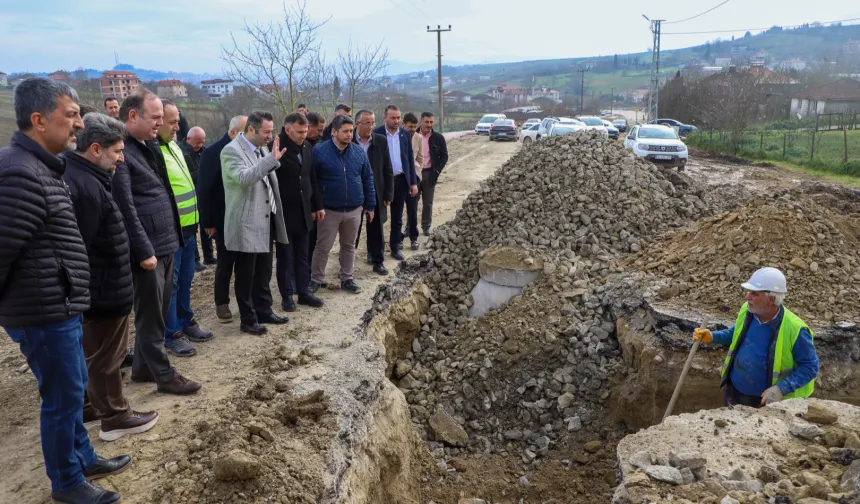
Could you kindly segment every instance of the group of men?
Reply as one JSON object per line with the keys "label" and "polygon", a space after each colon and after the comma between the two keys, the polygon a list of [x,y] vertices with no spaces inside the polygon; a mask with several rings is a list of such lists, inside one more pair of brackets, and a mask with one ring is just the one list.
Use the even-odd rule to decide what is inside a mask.
{"label": "group of men", "polygon": [[[390,206],[392,225],[388,243],[392,257],[402,259],[401,245],[408,234],[413,249],[418,247],[417,212],[420,186],[423,190],[425,235],[430,233],[433,190],[448,158],[444,137],[433,130],[433,114],[422,113],[420,129],[414,113],[402,118],[396,105],[385,108],[384,125],[376,129],[374,113],[362,109],[354,121],[347,106],[339,105],[330,124],[304,107],[286,117],[277,133],[273,116],[265,111],[234,117],[223,137],[204,149],[205,133],[200,127],[189,128],[175,103],[143,89],[120,101],[106,99],[104,114],[79,104],[76,92],[64,83],[33,77],[16,86],[14,104],[18,129],[7,148],[0,149],[0,279],[0,325],[19,346],[37,380],[42,401],[41,424],[42,449],[54,501],[65,503],[111,503],[120,499],[117,494],[89,482],[125,470],[132,460],[128,455],[105,459],[96,455],[87,435],[88,424],[100,424],[99,437],[107,442],[147,431],[158,422],[158,412],[135,412],[124,397],[121,368],[127,353],[132,309],[135,329],[131,382],[154,383],[159,392],[180,395],[195,394],[203,385],[185,377],[171,365],[169,355],[187,357],[197,353],[192,343],[208,342],[214,335],[198,326],[191,305],[191,285],[195,271],[201,270],[197,240],[215,239],[215,251],[202,245],[205,263],[216,264],[214,293],[217,318],[230,323],[229,286],[232,274],[243,333],[266,334],[266,324],[285,324],[289,319],[273,313],[270,287],[273,251],[277,258],[276,277],[284,311],[295,311],[296,303],[319,308],[324,302],[315,294],[325,283],[326,263],[335,239],[340,238],[340,288],[354,294],[361,290],[353,279],[354,259],[363,215],[367,223],[367,253],[376,273],[385,274],[383,226]],[[404,206],[407,211],[407,233],[402,231]]]}

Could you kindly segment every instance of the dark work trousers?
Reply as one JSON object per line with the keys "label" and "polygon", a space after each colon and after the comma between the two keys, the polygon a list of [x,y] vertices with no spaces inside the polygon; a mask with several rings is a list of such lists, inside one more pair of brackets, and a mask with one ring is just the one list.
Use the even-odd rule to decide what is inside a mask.
{"label": "dark work trousers", "polygon": [[[366,243],[368,256],[372,264],[383,264],[384,260],[384,252],[385,244],[384,239],[383,224],[381,218],[380,206],[376,205],[374,212],[374,217],[373,221],[367,223],[367,232]],[[369,220],[369,216],[365,215],[364,218],[360,224],[355,243],[357,248],[359,244],[363,223]]]}
{"label": "dark work trousers", "polygon": [[217,261],[214,282],[214,299],[216,305],[228,305],[230,301],[230,282],[233,275],[235,256],[235,252],[226,250],[224,239],[224,229],[217,229],[214,239],[216,243],[217,251]]}
{"label": "dark work trousers", "polygon": [[427,229],[431,227],[432,223],[432,216],[433,202],[435,194],[436,181],[438,176],[433,176],[431,170],[423,170],[420,186],[421,186],[421,195],[422,205],[421,222],[422,228]]}
{"label": "dark work trousers", "polygon": [[[214,256],[213,251],[213,239],[206,233],[201,224],[199,230],[199,235],[200,239],[198,240],[203,251],[203,257],[205,261],[210,262]],[[200,264],[200,251],[195,246],[195,262]]]}
{"label": "dark work trousers", "polygon": [[239,307],[241,323],[252,325],[258,322],[258,315],[264,315],[271,314],[273,301],[270,289],[270,283],[272,275],[272,255],[270,242],[269,252],[259,253],[234,252],[235,256],[234,271],[235,269],[234,292]]}
{"label": "dark work trousers", "polygon": [[308,255],[310,231],[300,233],[288,233],[289,244],[276,243],[276,272],[277,282],[282,301],[296,293],[302,298],[310,294],[309,287],[310,275]]}
{"label": "dark work trousers", "polygon": [[132,371],[132,375],[143,376],[152,375],[158,383],[169,383],[175,378],[175,370],[171,365],[164,346],[165,322],[172,294],[174,269],[174,254],[157,257],[157,267],[152,270],[145,270],[133,261],[132,268],[134,284],[134,321],[136,332]]}
{"label": "dark work trousers", "polygon": [[[403,220],[403,210],[410,199],[415,199],[410,196],[410,188],[407,183],[404,175],[399,175],[394,178],[394,196],[390,208],[391,213],[390,217],[391,223],[391,227],[389,241],[389,245],[392,251],[401,243],[406,235],[402,232]],[[417,225],[417,201],[414,207],[415,211],[411,211],[407,207],[407,214],[408,236],[413,239],[417,239],[419,235]]]}
{"label": "dark work trousers", "polygon": [[762,408],[761,402],[762,398],[758,396],[753,396],[744,394],[738,391],[734,388],[730,379],[729,379],[724,389],[724,405],[727,407],[738,405],[742,405],[757,408]]}
{"label": "dark work trousers", "polygon": [[104,428],[111,429],[131,416],[131,412],[128,402],[124,397],[120,367],[126,355],[129,336],[129,315],[111,317],[83,318],[83,348],[88,370],[88,383],[84,407],[85,415],[89,409],[93,417],[99,418]]}
{"label": "dark work trousers", "polygon": [[309,276],[311,273],[311,263],[316,246],[317,240],[317,224],[318,223],[314,222],[312,228],[309,233],[308,259],[308,266]]}

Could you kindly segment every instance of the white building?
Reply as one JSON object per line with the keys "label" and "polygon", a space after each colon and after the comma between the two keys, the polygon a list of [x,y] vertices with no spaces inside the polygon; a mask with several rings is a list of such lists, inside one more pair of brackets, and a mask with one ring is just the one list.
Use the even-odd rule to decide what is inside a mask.
{"label": "white building", "polygon": [[800,59],[790,59],[782,62],[782,69],[787,71],[788,70],[804,71],[807,67],[807,63],[804,60]]}
{"label": "white building", "polygon": [[807,89],[792,96],[790,113],[792,118],[802,118],[813,117],[818,114],[839,113],[851,114],[860,112],[860,83],[850,78],[843,78],[832,82]]}
{"label": "white building", "polygon": [[557,90],[550,89],[545,87],[539,88],[533,88],[531,94],[531,100],[541,99],[545,99],[550,100],[556,103],[561,103],[560,94]]}
{"label": "white building", "polygon": [[715,60],[714,66],[715,66],[728,69],[727,68],[732,65],[732,58],[730,57],[716,57]]}
{"label": "white building", "polygon": [[226,79],[214,79],[208,80],[201,81],[201,88],[213,99],[219,99],[233,94],[235,85],[233,81]]}
{"label": "white building", "polygon": [[8,77],[6,73],[2,72],[0,72],[0,86],[4,87],[8,86]]}

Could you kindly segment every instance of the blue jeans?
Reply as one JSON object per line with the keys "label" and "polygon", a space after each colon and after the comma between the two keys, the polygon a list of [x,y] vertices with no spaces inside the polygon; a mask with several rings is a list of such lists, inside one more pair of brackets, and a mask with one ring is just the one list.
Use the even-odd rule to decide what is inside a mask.
{"label": "blue jeans", "polygon": [[84,392],[87,386],[88,376],[82,345],[82,316],[78,315],[64,321],[38,326],[4,328],[12,340],[17,343],[37,381],[42,402],[40,423],[42,451],[47,475],[52,483],[52,490],[59,492],[76,488],[86,482],[82,471],[97,460],[83,424]]}
{"label": "blue jeans", "polygon": [[195,270],[196,236],[184,237],[184,245],[175,252],[174,263],[173,288],[169,307],[165,321],[165,346],[170,346],[173,342],[173,335],[189,327],[194,315],[191,306],[191,288]]}

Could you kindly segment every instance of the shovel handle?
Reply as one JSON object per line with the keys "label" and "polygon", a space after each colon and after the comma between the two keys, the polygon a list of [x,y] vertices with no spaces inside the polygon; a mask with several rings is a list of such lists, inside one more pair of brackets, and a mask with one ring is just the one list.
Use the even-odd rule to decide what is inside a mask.
{"label": "shovel handle", "polygon": [[[694,341],[687,358],[677,383],[670,401],[663,416],[663,420],[670,416],[674,408],[676,402],[679,396],[686,376],[691,366],[694,356],[700,345],[700,340],[694,340]],[[701,327],[705,329],[708,323],[707,318],[703,318]]]}

